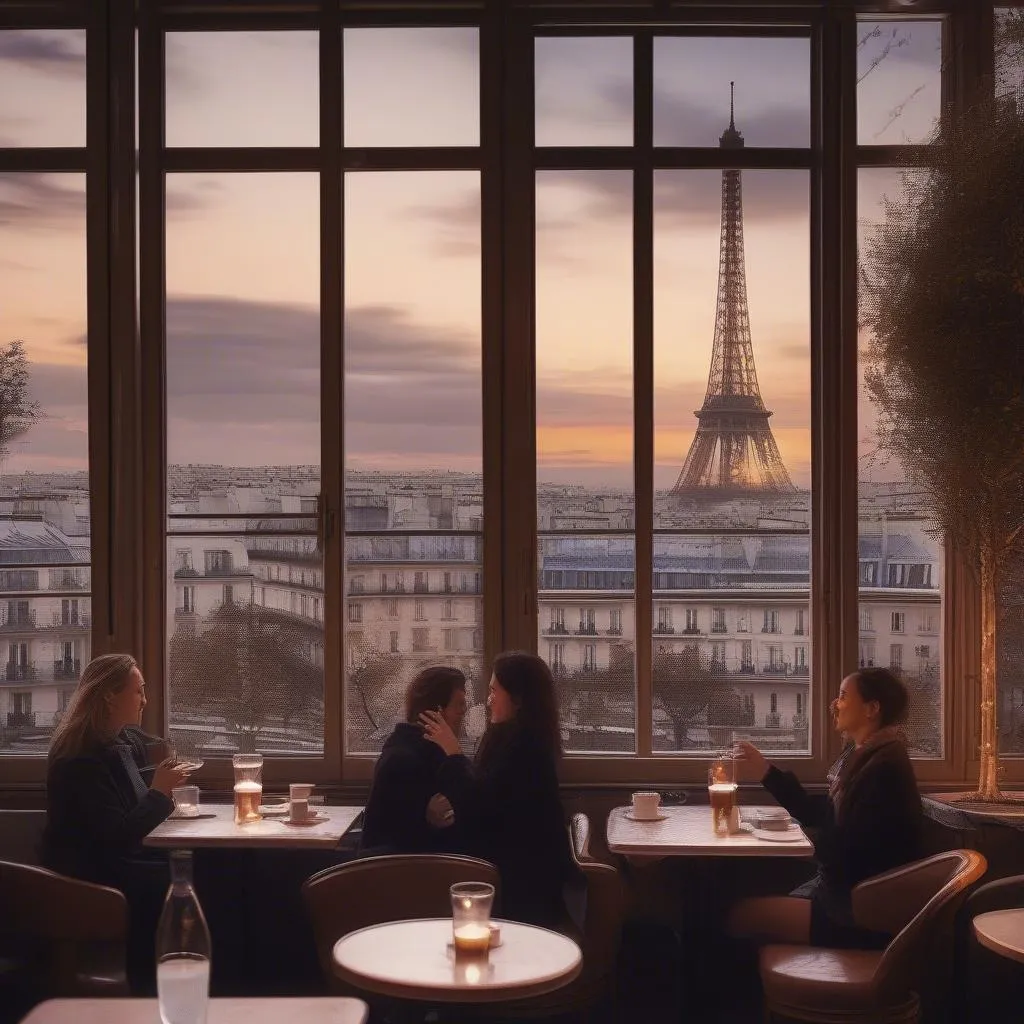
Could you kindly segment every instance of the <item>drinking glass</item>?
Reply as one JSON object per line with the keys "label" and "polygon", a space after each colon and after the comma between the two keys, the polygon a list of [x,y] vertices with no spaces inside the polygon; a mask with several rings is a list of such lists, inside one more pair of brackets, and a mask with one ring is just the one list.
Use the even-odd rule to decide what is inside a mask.
{"label": "drinking glass", "polygon": [[262,777],[263,757],[259,754],[235,754],[232,759],[234,774],[234,819],[236,824],[245,824],[261,820],[262,816],[259,809],[262,799]]}
{"label": "drinking glass", "polygon": [[490,944],[490,918],[495,890],[492,884],[478,882],[454,883],[450,889],[453,917],[453,940],[456,952],[475,953],[487,952]]}
{"label": "drinking glass", "polygon": [[735,780],[735,760],[729,753],[715,758],[709,767],[708,780],[709,801],[712,811],[713,832],[717,835],[728,835],[730,815],[736,803],[737,784]]}

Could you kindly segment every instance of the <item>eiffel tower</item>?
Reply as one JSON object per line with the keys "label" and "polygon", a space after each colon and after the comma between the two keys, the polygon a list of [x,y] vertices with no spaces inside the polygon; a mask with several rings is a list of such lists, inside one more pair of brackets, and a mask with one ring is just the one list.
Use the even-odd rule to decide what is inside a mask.
{"label": "eiffel tower", "polygon": [[[795,491],[768,423],[772,413],[766,409],[759,392],[751,340],[745,273],[741,171],[735,168],[722,171],[722,205],[719,274],[712,358],[707,390],[702,408],[694,413],[699,421],[697,431],[671,494],[682,498],[697,497],[727,498],[762,493],[783,493]],[[743,137],[735,127],[734,86],[731,82],[730,125],[720,138],[721,149],[743,148]]]}

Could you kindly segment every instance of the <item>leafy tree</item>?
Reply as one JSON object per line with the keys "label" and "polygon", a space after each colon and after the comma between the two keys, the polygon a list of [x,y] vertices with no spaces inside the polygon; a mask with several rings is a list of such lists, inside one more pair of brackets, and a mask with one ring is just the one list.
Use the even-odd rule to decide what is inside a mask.
{"label": "leafy tree", "polygon": [[923,170],[905,177],[899,197],[886,203],[885,218],[865,248],[861,270],[862,324],[868,334],[866,388],[878,411],[877,442],[881,451],[897,458],[928,495],[931,513],[940,531],[951,539],[978,580],[981,597],[981,766],[978,795],[987,801],[998,797],[997,767],[996,610],[1002,568],[1024,541],[1024,205],[1020,198],[1020,182],[1024,180],[1024,117],[1013,96],[979,105],[940,128]]}
{"label": "leafy tree", "polygon": [[8,455],[11,443],[17,438],[25,434],[38,419],[40,414],[39,404],[30,399],[30,376],[29,365],[23,340],[14,340],[5,346],[0,346],[0,460]]}

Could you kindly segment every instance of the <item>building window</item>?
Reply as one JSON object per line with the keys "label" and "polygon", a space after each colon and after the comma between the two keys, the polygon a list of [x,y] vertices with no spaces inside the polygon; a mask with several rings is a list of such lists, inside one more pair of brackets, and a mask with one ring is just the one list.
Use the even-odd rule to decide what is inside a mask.
{"label": "building window", "polygon": [[458,649],[457,636],[458,631],[453,628],[446,628],[442,630],[444,651],[449,652],[454,651]]}
{"label": "building window", "polygon": [[454,604],[452,600],[444,600],[443,607],[442,618],[448,620],[455,619],[454,610]]}
{"label": "building window", "polygon": [[902,670],[903,666],[903,644],[892,644],[890,647],[890,652],[889,667],[894,671],[898,672]]}
{"label": "building window", "polygon": [[399,631],[394,630],[389,633],[390,639],[390,653],[399,653]]}
{"label": "building window", "polygon": [[593,644],[585,644],[583,648],[583,666],[584,670],[595,670],[597,666],[597,647]]}
{"label": "building window", "polygon": [[363,607],[361,603],[349,601],[348,610],[348,621],[351,623],[363,623]]}
{"label": "building window", "polygon": [[783,654],[783,650],[781,646],[769,646],[768,650],[769,658],[769,662],[768,667],[770,671],[777,672],[782,670],[784,665]]}
{"label": "building window", "polygon": [[672,618],[672,610],[671,606],[661,606],[658,610],[658,624],[657,628],[659,632],[664,632],[668,633],[673,631]]}
{"label": "building window", "polygon": [[905,628],[905,613],[901,611],[895,611],[891,613],[891,632],[896,633],[903,633]]}
{"label": "building window", "polygon": [[565,667],[564,652],[564,645],[560,643],[548,645],[548,662],[553,672],[559,673],[563,671]]}
{"label": "building window", "polygon": [[753,664],[752,641],[745,640],[741,642],[741,671],[752,671],[754,666]]}
{"label": "building window", "polygon": [[426,618],[425,602],[421,600],[414,600],[414,620],[419,621],[424,621]]}
{"label": "building window", "polygon": [[579,624],[577,632],[582,635],[595,635],[597,631],[596,626],[596,610],[592,608],[580,608],[579,613]]}
{"label": "building window", "polygon": [[748,623],[749,621],[748,614],[744,611],[737,614],[736,627],[737,632],[749,632],[749,627]]}
{"label": "building window", "polygon": [[805,624],[806,616],[806,610],[802,608],[796,610],[796,623],[794,631],[795,635],[804,635],[806,632]]}
{"label": "building window", "polygon": [[222,604],[227,605],[232,605],[234,602],[234,587],[230,584],[225,584],[222,588]]}
{"label": "building window", "polygon": [[797,692],[795,696],[796,706],[796,714],[799,716],[803,714],[803,696],[801,693]]}
{"label": "building window", "polygon": [[204,553],[204,567],[206,575],[222,575],[231,573],[233,568],[231,552],[226,550],[206,550]]}
{"label": "building window", "polygon": [[609,610],[609,633],[619,635],[622,631],[622,614],[620,609],[614,608]]}
{"label": "building window", "polygon": [[805,671],[807,667],[806,655],[807,653],[807,648],[803,646],[797,646],[794,651],[794,669],[798,671]]}
{"label": "building window", "polygon": [[685,609],[685,618],[686,624],[685,629],[687,633],[694,633],[699,632],[698,619],[698,614],[697,609],[691,608]]}
{"label": "building window", "polygon": [[187,614],[195,614],[196,610],[196,587],[188,585],[182,588],[182,610]]}
{"label": "building window", "polygon": [[414,627],[412,631],[413,651],[422,653],[429,650],[429,627]]}
{"label": "building window", "polygon": [[711,633],[726,633],[726,614],[724,608],[712,608]]}
{"label": "building window", "polygon": [[778,713],[778,696],[776,692],[772,692],[770,695],[770,713],[774,715]]}
{"label": "building window", "polygon": [[399,604],[397,599],[393,598],[387,600],[386,605],[386,612],[389,618],[397,618],[399,614]]}

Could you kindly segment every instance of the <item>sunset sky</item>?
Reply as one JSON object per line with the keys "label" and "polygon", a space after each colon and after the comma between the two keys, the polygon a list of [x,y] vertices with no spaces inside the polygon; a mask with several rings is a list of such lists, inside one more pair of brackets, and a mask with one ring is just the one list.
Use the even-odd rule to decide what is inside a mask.
{"label": "sunset sky", "polygon": [[[173,174],[167,195],[169,461],[244,464],[319,463],[318,186],[316,174]],[[479,175],[462,172],[350,173],[346,183],[346,462],[351,468],[479,470],[481,464]],[[622,171],[551,171],[537,175],[538,472],[540,479],[629,486],[632,468],[632,176]],[[0,343],[23,337],[32,362],[32,387],[45,415],[6,460],[5,471],[86,468],[84,177],[77,175],[0,174]],[[168,37],[168,145],[317,145],[317,37],[310,33],[218,33]],[[707,384],[717,283],[721,173],[664,170],[655,182],[655,344],[656,486],[672,486],[686,452]],[[758,378],[782,455],[796,484],[809,484],[809,178],[805,171],[750,171],[743,176],[749,309]],[[809,46],[805,39],[663,39],[656,42],[654,115],[657,144],[714,146],[729,120],[729,80],[736,80],[736,123],[749,146],[809,144]],[[354,29],[346,32],[346,142],[352,146],[477,145],[479,132],[477,39],[475,29]],[[632,71],[628,41],[616,38],[538,40],[536,133],[539,145],[628,144],[632,133]],[[84,43],[81,32],[0,32],[0,146],[84,144]],[[858,125],[862,143],[925,139],[938,111],[939,27],[934,21],[864,32]],[[861,219],[869,223],[899,181],[892,171],[861,176]]]}

